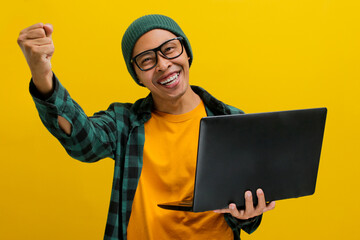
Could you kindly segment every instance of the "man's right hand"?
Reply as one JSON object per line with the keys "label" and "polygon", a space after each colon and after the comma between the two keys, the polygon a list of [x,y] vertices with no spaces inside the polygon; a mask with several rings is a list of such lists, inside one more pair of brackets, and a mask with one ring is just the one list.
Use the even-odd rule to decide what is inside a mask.
{"label": "man's right hand", "polygon": [[17,41],[26,59],[31,71],[34,84],[41,93],[45,95],[51,93],[53,87],[52,80],[53,73],[51,67],[51,58],[54,52],[54,45],[51,37],[53,30],[52,24],[37,23],[21,31]]}

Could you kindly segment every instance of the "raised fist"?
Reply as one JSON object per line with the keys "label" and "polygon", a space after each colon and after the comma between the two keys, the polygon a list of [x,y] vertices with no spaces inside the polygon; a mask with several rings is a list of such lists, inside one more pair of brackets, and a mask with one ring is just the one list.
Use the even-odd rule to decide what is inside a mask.
{"label": "raised fist", "polygon": [[35,85],[39,88],[42,84],[44,88],[42,92],[49,90],[47,85],[52,84],[49,82],[49,77],[52,76],[51,64],[50,60],[54,52],[54,45],[51,37],[53,30],[52,24],[37,23],[21,31],[17,41],[26,59],[31,71]]}

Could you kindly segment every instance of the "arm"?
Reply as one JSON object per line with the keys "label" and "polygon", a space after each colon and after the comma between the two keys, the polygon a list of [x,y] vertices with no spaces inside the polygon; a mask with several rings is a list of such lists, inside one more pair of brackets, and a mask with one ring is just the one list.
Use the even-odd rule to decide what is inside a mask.
{"label": "arm", "polygon": [[[48,24],[43,25],[42,23],[38,23],[27,28],[21,31],[17,41],[26,59],[31,71],[32,75],[33,82],[41,96],[45,98],[51,95],[54,89],[52,78],[53,78],[53,73],[51,70],[51,64],[50,60],[54,52],[54,46],[51,35],[52,35],[53,29],[52,25]],[[58,122],[60,127],[66,134],[70,135],[71,131],[71,124],[64,118],[58,115]]]}
{"label": "arm", "polygon": [[70,96],[66,90],[62,86],[51,69],[51,65],[50,60],[54,51],[54,46],[51,37],[53,29],[49,24],[45,25],[38,23],[27,28],[21,31],[18,40],[18,44],[23,52],[31,71],[32,77],[30,84],[30,90],[42,121],[46,127],[60,142],[71,156],[82,161],[93,162],[105,157],[114,157],[116,138],[117,137],[115,115],[113,109],[96,114],[92,117],[88,118],[80,107]]}
{"label": "arm", "polygon": [[[69,155],[81,161],[88,162],[93,162],[106,157],[114,158],[117,138],[117,130],[115,116],[115,105],[111,105],[107,111],[102,111],[97,113],[91,117],[87,117],[85,113],[79,105],[72,99],[67,91],[58,80],[54,73],[53,80],[54,89],[50,97],[45,99],[41,98],[41,94],[35,86],[32,80],[30,83],[30,91],[41,119],[43,123],[50,133],[56,137],[65,148]],[[58,116],[64,118],[72,127],[71,134],[67,134],[59,127]]]}

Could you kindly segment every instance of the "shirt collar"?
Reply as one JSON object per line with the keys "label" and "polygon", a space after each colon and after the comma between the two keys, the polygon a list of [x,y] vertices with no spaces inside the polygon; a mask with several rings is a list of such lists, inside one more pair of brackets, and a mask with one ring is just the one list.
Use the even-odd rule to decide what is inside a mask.
{"label": "shirt collar", "polygon": [[[228,106],[215,98],[205,90],[198,86],[191,86],[192,90],[201,98],[205,105],[208,115],[221,115],[230,114],[231,112]],[[134,121],[135,125],[140,125],[147,121],[151,118],[151,112],[154,106],[153,98],[150,92],[147,97],[139,100],[134,103],[133,108],[134,115],[132,120]]]}

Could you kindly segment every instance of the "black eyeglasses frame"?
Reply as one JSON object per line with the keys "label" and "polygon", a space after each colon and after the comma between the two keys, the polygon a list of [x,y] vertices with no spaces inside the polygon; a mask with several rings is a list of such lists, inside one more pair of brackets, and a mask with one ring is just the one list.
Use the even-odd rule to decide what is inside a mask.
{"label": "black eyeglasses frame", "polygon": [[[144,51],[138,54],[131,59],[131,63],[135,63],[138,68],[142,71],[147,71],[152,69],[156,66],[158,62],[157,54],[158,50],[160,52],[162,57],[169,60],[174,59],[182,55],[182,54],[184,50],[183,39],[184,41],[183,37],[175,37],[164,42],[159,46],[155,48]],[[182,48],[181,52],[178,56],[169,58],[161,51],[161,47],[167,43],[174,40],[179,40]],[[156,60],[155,65],[148,69],[142,69],[138,64],[136,60],[137,57],[148,52],[155,52]]]}

